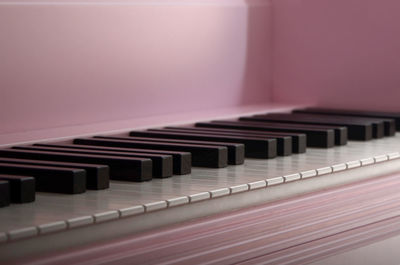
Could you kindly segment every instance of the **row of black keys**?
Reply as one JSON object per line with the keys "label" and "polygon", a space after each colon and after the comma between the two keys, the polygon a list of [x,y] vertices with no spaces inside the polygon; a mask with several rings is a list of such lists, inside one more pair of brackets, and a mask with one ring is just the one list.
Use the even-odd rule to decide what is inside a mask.
{"label": "row of black keys", "polygon": [[[0,176],[0,190],[10,189],[10,192],[1,192],[0,205],[7,205],[10,201],[18,203],[34,201],[34,191],[69,193],[81,193],[88,189],[105,189],[109,187],[109,178],[132,181],[145,181],[155,177],[163,178],[178,174],[189,174],[192,166],[221,168],[229,164],[236,165],[244,163],[244,157],[257,158],[270,158],[305,152],[306,146],[317,147],[329,147],[347,144],[347,139],[364,140],[394,135],[395,131],[400,128],[400,118],[386,114],[380,117],[369,114],[367,118],[339,116],[329,116],[333,112],[319,110],[322,114],[271,114],[243,117],[238,121],[215,121],[208,123],[197,123],[195,127],[173,127],[131,132],[129,136],[99,136],[87,139],[75,139],[73,144],[39,144],[32,146],[23,146],[0,150],[0,174],[9,174]],[[299,110],[298,112],[317,111],[313,110]]]}

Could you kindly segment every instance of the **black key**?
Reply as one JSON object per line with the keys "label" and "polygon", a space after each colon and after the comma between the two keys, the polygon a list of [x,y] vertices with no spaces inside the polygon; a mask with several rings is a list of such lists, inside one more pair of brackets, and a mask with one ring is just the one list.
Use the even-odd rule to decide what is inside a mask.
{"label": "black key", "polygon": [[326,148],[333,147],[335,142],[335,135],[333,129],[325,129],[315,128],[308,126],[289,126],[277,124],[269,124],[257,122],[226,121],[214,121],[212,122],[202,122],[196,123],[197,128],[198,127],[227,128],[234,129],[239,129],[261,131],[289,132],[299,133],[303,133],[307,135],[307,146],[312,147],[322,147]]}
{"label": "black key", "polygon": [[[175,138],[180,138],[181,134],[188,135],[196,135],[201,137],[205,139],[211,139],[215,138],[226,139],[226,142],[242,142],[245,146],[245,156],[251,158],[268,158],[267,154],[265,150],[270,144],[270,140],[274,140],[277,148],[276,154],[279,156],[286,156],[292,154],[292,138],[288,137],[258,136],[245,135],[224,133],[216,133],[204,131],[197,131],[196,128],[192,131],[188,130],[172,129],[163,128],[165,129],[149,129],[145,132],[168,134],[172,134],[178,136]],[[256,150],[254,149],[259,149],[260,151],[255,152],[252,154],[251,150]],[[239,141],[236,139],[240,139]]]}
{"label": "black key", "polygon": [[70,153],[85,154],[101,155],[114,156],[125,157],[148,158],[152,160],[153,168],[153,177],[163,178],[172,176],[172,156],[166,155],[147,154],[137,153],[131,153],[110,151],[98,150],[87,150],[75,148],[73,145],[69,146],[54,146],[50,147],[46,146],[38,146],[21,146],[13,147],[13,149],[32,150],[50,151]]}
{"label": "black key", "polygon": [[27,159],[5,158],[0,157],[0,163],[26,164],[33,165],[38,165],[56,167],[73,168],[84,169],[86,172],[87,181],[86,179],[86,189],[97,190],[105,189],[109,188],[109,167],[106,165],[87,164],[79,163],[56,162],[50,161],[33,160]]}
{"label": "black key", "polygon": [[151,180],[152,176],[152,163],[151,159],[141,158],[119,157],[102,155],[76,154],[58,152],[38,151],[21,150],[13,149],[0,149],[0,157],[19,158],[26,159],[43,160],[67,162],[85,163],[92,164],[104,164],[110,166],[110,178],[118,180],[139,181],[144,181]]}
{"label": "black key", "polygon": [[[243,117],[239,120],[246,121],[268,122],[275,123],[273,122],[284,123],[307,124],[343,126],[346,126],[348,129],[348,136],[350,140],[362,140],[364,141],[373,139],[372,138],[373,127],[372,123],[364,123],[343,119],[324,117],[326,118],[313,117],[313,115],[309,115],[278,113],[274,113],[266,115],[256,115],[252,117]],[[383,137],[383,123],[376,126],[380,126]]]}
{"label": "black key", "polygon": [[[380,119],[360,118],[355,117],[332,115],[324,115],[308,113],[295,113],[291,114],[274,113],[265,115],[265,116],[270,117],[277,117],[281,115],[284,116],[284,119],[291,117],[297,119],[301,122],[312,124],[333,125],[342,125],[348,127],[349,133],[349,139],[352,138],[352,133],[355,132],[356,138],[360,133],[357,134],[356,130],[359,130],[359,132],[364,128],[360,126],[368,126],[372,125],[372,138],[381,138],[385,135],[384,131],[385,125],[384,121]],[[360,140],[358,139],[351,139],[354,140]]]}
{"label": "black key", "polygon": [[8,181],[0,181],[0,207],[4,207],[9,206],[10,202],[10,185]]}
{"label": "black key", "polygon": [[346,110],[335,109],[317,108],[308,108],[304,109],[299,109],[292,111],[295,113],[317,114],[326,115],[335,115],[355,117],[372,118],[378,118],[384,121],[385,129],[385,136],[393,136],[396,130],[400,132],[400,113],[380,112],[368,111]]}
{"label": "black key", "polygon": [[326,120],[348,120],[349,122],[365,124],[372,124],[372,134],[373,138],[381,138],[385,136],[394,136],[396,129],[395,121],[392,119],[383,119],[363,117],[359,117],[339,115],[332,115],[312,113],[299,113],[295,112],[294,115],[299,115],[310,116],[321,119]]}
{"label": "black key", "polygon": [[7,175],[0,175],[0,180],[4,180],[9,181],[11,194],[10,195],[12,204],[13,203],[27,203],[35,201],[35,178],[30,176]]}
{"label": "black key", "polygon": [[0,163],[0,174],[22,175],[31,176],[35,178],[36,186],[36,191],[50,192],[55,193],[78,194],[86,191],[86,173],[83,169],[65,168],[58,168],[54,167],[30,165],[22,164]]}
{"label": "black key", "polygon": [[[268,125],[281,127],[283,126],[286,128],[295,128],[324,130],[328,130],[330,129],[334,131],[334,144],[339,146],[346,145],[348,141],[348,132],[347,127],[343,126],[341,127],[337,126],[323,125],[301,124],[288,123],[268,122],[244,121],[244,122],[248,124],[251,123]],[[224,122],[226,121],[221,121]]]}
{"label": "black key", "polygon": [[279,132],[281,133],[275,132],[267,132],[246,130],[232,129],[215,128],[197,127],[166,127],[162,130],[175,131],[189,131],[201,133],[219,134],[228,135],[244,136],[257,137],[277,137],[277,139],[281,138],[292,137],[292,153],[306,153],[306,142],[307,138],[305,134],[287,133]]}
{"label": "black key", "polygon": [[[122,152],[133,153],[154,154],[169,155],[173,157],[173,174],[181,175],[190,174],[191,172],[191,152],[179,152],[159,150],[128,148],[107,147],[107,146],[96,145],[97,142],[96,139],[76,139],[76,144],[65,144],[65,146],[72,146],[78,149],[98,150],[109,151]],[[60,146],[57,144],[35,144],[35,146],[46,146],[51,147]]]}
{"label": "black key", "polygon": [[[276,154],[277,143],[276,139],[272,138],[263,138],[265,139],[246,137],[227,136],[221,135],[203,134],[199,134],[188,132],[171,132],[160,130],[149,130],[147,131],[134,131],[130,132],[130,136],[156,138],[176,139],[193,140],[222,142],[237,143],[241,143],[245,145],[245,157],[254,158],[269,158],[269,149],[276,148],[272,152]],[[291,154],[291,141],[288,146],[286,142],[286,146],[288,150]],[[290,141],[289,137],[287,141]]]}
{"label": "black key", "polygon": [[73,143],[82,143],[86,140],[88,141],[92,140],[94,142],[98,145],[108,146],[112,147],[133,148],[142,148],[168,150],[173,151],[177,151],[192,152],[192,164],[196,166],[213,167],[227,167],[227,148],[222,146],[211,146],[180,144],[174,144],[151,142],[147,142],[127,140],[108,139],[96,138],[88,138],[86,139],[75,139]]}
{"label": "black key", "polygon": [[[201,128],[189,127],[167,127],[160,129],[148,129],[148,131],[155,132],[178,133],[185,133],[198,134],[204,136],[210,136],[244,138],[242,139],[251,138],[261,140],[271,139],[275,139],[277,142],[277,156],[284,156],[291,155],[293,152],[292,147],[293,149],[293,141],[292,137],[288,136],[282,136],[260,135],[255,135],[239,133],[230,132],[212,131],[202,130]],[[246,153],[248,148],[246,146]]]}
{"label": "black key", "polygon": [[[349,127],[367,125],[372,125],[372,137],[377,139],[385,137],[385,126],[389,126],[389,131],[391,125],[395,131],[395,125],[394,121],[390,122],[389,120],[384,121],[386,120],[369,118],[357,117],[344,116],[336,115],[322,115],[318,114],[300,113],[293,113],[294,116],[309,119],[314,119],[317,121],[325,123],[328,122],[342,123],[344,126]],[[349,138],[352,136],[349,128]]]}
{"label": "black key", "polygon": [[[394,136],[396,132],[396,124],[394,119],[380,119],[380,121],[382,121],[384,125],[384,133],[383,131],[384,136]],[[375,137],[375,130],[377,129],[374,129],[373,133],[374,138],[378,138],[379,137]],[[373,123],[373,119],[368,118],[369,121],[370,119]],[[357,119],[359,119],[358,117]],[[373,128],[375,128],[374,126]]]}
{"label": "black key", "polygon": [[[163,143],[174,144],[178,143],[179,144],[193,144],[198,145],[219,146],[223,146],[227,148],[227,152],[228,164],[233,165],[239,165],[244,163],[245,151],[244,144],[238,143],[219,142],[209,141],[187,140],[171,139],[167,139],[152,137],[154,138],[146,137],[138,137],[130,136],[132,137],[120,136],[109,136],[105,137],[101,136],[95,136],[94,138],[118,139],[135,140],[133,141],[147,142],[151,141],[152,142]],[[275,154],[276,157],[276,151]]]}
{"label": "black key", "polygon": [[114,137],[94,137],[94,139],[100,139],[104,140],[103,144],[105,145],[117,147],[140,148],[157,149],[176,151],[183,151],[192,153],[192,166],[206,167],[219,168],[226,167],[228,163],[228,150],[226,146],[212,145],[188,144],[182,143],[178,143],[158,142],[149,140],[147,141],[136,141],[129,137],[122,138]]}

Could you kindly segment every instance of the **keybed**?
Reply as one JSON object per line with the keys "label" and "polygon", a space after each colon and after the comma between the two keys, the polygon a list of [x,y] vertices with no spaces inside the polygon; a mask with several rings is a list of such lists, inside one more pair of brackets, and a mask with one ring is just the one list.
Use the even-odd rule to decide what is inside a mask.
{"label": "keybed", "polygon": [[[23,173],[24,166],[31,171],[41,167],[55,172],[62,169],[71,172],[87,170],[87,179],[94,181],[97,177],[87,169],[98,166],[108,166],[110,171],[110,181],[103,173],[100,190],[90,190],[94,185],[86,187],[82,181],[78,194],[72,195],[36,192],[36,200],[32,203],[16,204],[0,209],[0,233],[28,227],[39,227],[48,223],[63,222],[77,218],[78,222],[86,223],[96,219],[96,215],[102,216],[121,217],[125,209],[133,207],[150,211],[186,204],[199,200],[209,199],[276,185],[291,182],[382,162],[389,160],[388,154],[393,154],[391,158],[397,158],[400,150],[400,136],[392,133],[396,121],[385,118],[362,118],[332,115],[325,119],[320,117],[327,114],[265,114],[237,119],[206,122],[176,127],[155,128],[144,131],[133,131],[122,134],[104,136],[100,135],[58,143],[45,143],[0,150],[0,162],[5,164],[0,169],[0,174],[8,173],[17,174]],[[17,164],[23,168],[13,173],[10,165],[6,172],[2,172],[8,162],[13,164],[13,160],[22,159]],[[348,130],[360,134],[355,139],[364,141],[347,141]],[[7,189],[7,180],[2,180],[2,189]],[[10,204],[10,199],[4,198],[3,206]],[[141,168],[136,170],[133,160]],[[51,163],[60,164],[52,167]]]}
{"label": "keybed", "polygon": [[345,146],[328,149],[308,148],[307,153],[271,159],[245,159],[244,165],[230,166],[219,169],[193,167],[190,175],[175,175],[171,178],[161,179],[154,179],[148,182],[131,182],[111,180],[109,189],[96,191],[88,190],[84,194],[72,195],[59,195],[50,193],[36,192],[36,202],[27,204],[14,204],[10,207],[0,209],[1,230],[5,232],[14,229],[69,219],[133,206],[171,199],[176,197],[187,196],[203,192],[235,186],[311,170],[317,169],[366,158],[398,152],[400,148],[400,135],[394,137],[374,140],[367,143],[351,141]]}

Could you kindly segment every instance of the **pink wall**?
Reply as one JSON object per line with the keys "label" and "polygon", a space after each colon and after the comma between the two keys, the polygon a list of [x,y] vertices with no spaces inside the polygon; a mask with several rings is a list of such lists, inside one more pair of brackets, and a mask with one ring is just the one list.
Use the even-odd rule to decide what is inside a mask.
{"label": "pink wall", "polygon": [[396,0],[274,0],[273,5],[273,35],[274,79],[273,100],[279,102],[290,102],[337,106],[400,110],[399,100],[400,96],[400,1]]}
{"label": "pink wall", "polygon": [[[105,0],[67,0],[42,0],[11,1],[0,0],[0,137],[9,140],[10,134],[31,135],[31,131],[41,132],[50,129],[69,127],[79,128],[88,124],[127,124],[119,121],[143,120],[153,117],[177,117],[182,113],[202,118],[198,113],[257,104],[272,106],[272,102],[400,110],[398,103],[400,90],[400,1],[394,0],[121,0],[117,2]],[[92,132],[87,130],[73,130],[78,134]],[[110,126],[109,130],[122,129],[118,126]]]}
{"label": "pink wall", "polygon": [[163,114],[196,111],[268,102],[271,82],[270,55],[270,1],[254,0],[165,0],[159,1],[145,0],[99,1],[8,1],[0,0],[0,135],[41,129],[146,117]]}

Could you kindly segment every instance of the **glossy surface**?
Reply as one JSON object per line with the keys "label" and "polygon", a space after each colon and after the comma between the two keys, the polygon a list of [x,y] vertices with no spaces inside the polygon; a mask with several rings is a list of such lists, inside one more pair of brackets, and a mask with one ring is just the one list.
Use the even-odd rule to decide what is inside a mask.
{"label": "glossy surface", "polygon": [[[48,193],[37,193],[36,203],[27,205],[15,205],[0,210],[0,232],[33,225],[37,225],[114,210],[171,199],[178,197],[187,196],[249,183],[255,183],[249,187],[263,187],[257,183],[266,179],[271,179],[270,184],[275,183],[273,178],[315,169],[321,169],[325,167],[388,153],[400,151],[400,134],[396,136],[377,140],[373,140],[367,143],[355,142],[350,141],[348,145],[329,149],[320,149],[308,148],[307,153],[266,160],[256,159],[246,159],[244,165],[232,166],[220,169],[193,168],[192,174],[182,176],[176,175],[168,179],[154,179],[150,182],[138,183],[119,181],[110,181],[110,189],[99,191],[88,191],[83,194],[68,196],[56,195]],[[204,198],[198,195],[192,198]]]}
{"label": "glossy surface", "polygon": [[[400,234],[400,211],[399,192],[400,180],[398,173],[373,179],[292,198],[194,220],[134,235],[125,235],[118,239],[77,247],[53,254],[44,253],[41,258],[26,260],[38,264],[73,264],[77,263],[94,264],[100,263],[105,264],[228,264],[307,264],[320,259],[316,264],[323,264],[327,256],[339,254],[347,250],[371,244],[368,253],[353,250],[353,254],[365,254],[351,258],[351,253],[347,253],[348,259],[340,258],[341,264],[372,265],[371,261],[379,261],[374,264],[398,264],[384,262],[393,260],[398,254],[388,252],[388,250],[396,251],[396,238],[391,239],[391,244],[374,243],[380,240]],[[358,260],[365,261],[360,263],[349,262]],[[221,195],[224,189],[219,189]],[[334,256],[330,260],[336,260]]]}

